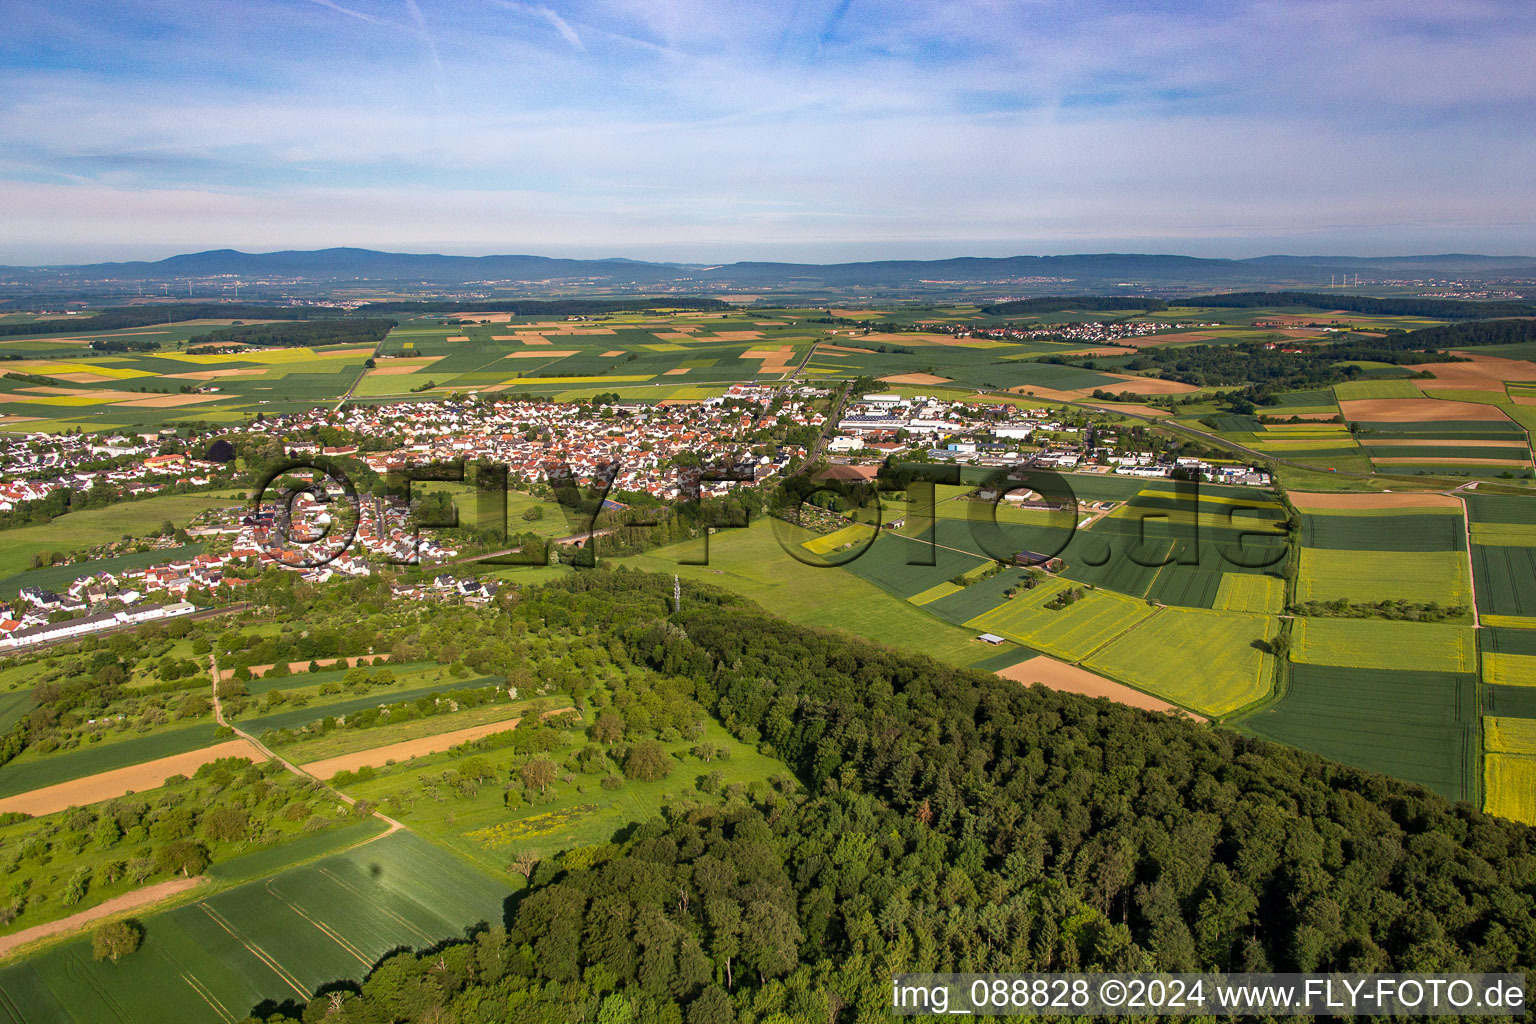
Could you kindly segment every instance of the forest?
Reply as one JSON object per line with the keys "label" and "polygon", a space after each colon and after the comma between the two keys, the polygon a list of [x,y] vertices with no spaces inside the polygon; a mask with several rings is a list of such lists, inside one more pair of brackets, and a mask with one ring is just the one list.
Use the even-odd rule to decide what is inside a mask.
{"label": "forest", "polygon": [[1440,319],[1463,319],[1536,315],[1536,305],[1516,302],[1485,302],[1411,296],[1379,297],[1348,294],[1290,291],[1259,291],[1196,296],[1180,301],[1180,305],[1228,308],[1258,308],[1302,306],[1325,310],[1339,310],[1385,316],[1419,316]]}
{"label": "forest", "polygon": [[673,612],[671,578],[619,569],[581,572],[507,598],[513,633],[579,635],[679,684],[740,741],[789,764],[800,785],[698,800],[616,835],[611,842],[544,859],[498,921],[468,939],[386,958],[360,987],[343,983],[307,1005],[263,1006],[303,1020],[619,1021],[685,1023],[884,1020],[893,971],[1127,970],[1392,971],[1528,969],[1536,952],[1536,832],[1417,787],[1219,728],[1007,681],[824,631],[789,625],[728,592],[688,585]]}
{"label": "forest", "polygon": [[[1143,349],[1121,365],[1128,371],[1156,370],[1159,377],[1199,386],[1248,385],[1240,397],[1250,404],[1264,404],[1274,393],[1342,382],[1361,377],[1362,369],[1350,363],[1369,361],[1411,366],[1426,363],[1453,362],[1465,359],[1442,349],[1513,343],[1536,340],[1536,320],[1497,320],[1453,324],[1412,331],[1390,331],[1380,338],[1348,336],[1338,341],[1302,344],[1292,348],[1267,347],[1266,343],[1252,342],[1224,345],[1194,345]],[[1094,368],[1094,360],[1064,356],[1045,356],[1039,361]]]}
{"label": "forest", "polygon": [[506,312],[517,316],[588,315],[655,310],[729,311],[738,308],[722,300],[695,296],[668,296],[662,297],[623,299],[547,299],[489,300],[474,302],[446,300],[398,301],[375,302],[362,305],[356,312],[363,315],[405,313]]}
{"label": "forest", "polygon": [[266,347],[312,347],[343,344],[378,344],[398,324],[397,320],[380,318],[330,318],[321,320],[284,323],[256,324],[224,328],[195,336],[188,340],[188,351],[194,353],[202,346],[217,342]]}
{"label": "forest", "polygon": [[1169,304],[1163,300],[1140,297],[1083,295],[1079,296],[1053,296],[1013,300],[982,307],[981,312],[990,315],[1006,316],[1011,315],[1049,313],[1067,310],[1109,311],[1136,310],[1155,312],[1166,310]]}
{"label": "forest", "polygon": [[341,313],[336,308],[222,303],[187,303],[103,308],[89,316],[4,324],[0,324],[0,336],[80,332],[124,329],[210,318],[230,319],[299,320],[314,317],[337,317]]}

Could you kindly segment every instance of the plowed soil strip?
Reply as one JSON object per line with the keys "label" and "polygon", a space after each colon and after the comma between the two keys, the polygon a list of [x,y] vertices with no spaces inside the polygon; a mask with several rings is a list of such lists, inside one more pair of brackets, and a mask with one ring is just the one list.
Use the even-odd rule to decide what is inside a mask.
{"label": "plowed soil strip", "polygon": [[1346,421],[1373,422],[1473,421],[1506,420],[1506,416],[1495,406],[1436,399],[1399,398],[1395,399],[1367,399],[1345,400],[1338,403]]}
{"label": "plowed soil strip", "polygon": [[1404,508],[1461,508],[1461,503],[1454,497],[1444,494],[1428,493],[1311,493],[1289,492],[1290,501],[1300,510],[1316,509],[1323,510],[1333,509],[1362,510]]}
{"label": "plowed soil strip", "polygon": [[77,930],[93,922],[122,912],[147,906],[192,888],[207,880],[205,876],[195,876],[187,878],[176,878],[137,889],[112,898],[96,906],[61,919],[41,924],[4,936],[0,936],[0,957],[6,956],[13,950],[36,940]]}
{"label": "plowed soil strip", "polygon": [[[1116,702],[1150,711],[1182,712],[1177,706],[1084,669],[1042,655],[998,671],[996,675],[1027,685],[1038,683],[1052,689],[1093,697],[1105,697]],[[1202,721],[1206,720],[1191,713],[1190,717]]]}
{"label": "plowed soil strip", "polygon": [[159,788],[167,778],[178,774],[190,776],[203,764],[225,757],[245,757],[257,762],[266,760],[266,756],[246,740],[236,739],[206,748],[80,778],[0,799],[0,813],[16,811],[38,816],[52,813],[75,806],[83,806],[137,792]]}
{"label": "plowed soil strip", "polygon": [[341,771],[354,771],[363,767],[381,767],[391,760],[398,762],[448,750],[457,745],[499,732],[515,728],[521,719],[513,718],[391,744],[302,764],[304,772],[326,781]]}

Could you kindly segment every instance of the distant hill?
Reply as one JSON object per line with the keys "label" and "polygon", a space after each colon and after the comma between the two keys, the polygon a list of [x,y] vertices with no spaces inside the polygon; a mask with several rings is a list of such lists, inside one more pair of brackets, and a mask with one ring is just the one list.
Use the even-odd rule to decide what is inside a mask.
{"label": "distant hill", "polygon": [[619,289],[707,290],[718,288],[793,291],[870,288],[942,291],[945,286],[997,285],[1000,289],[1099,292],[1124,289],[1320,286],[1337,274],[1396,280],[1449,275],[1466,278],[1536,277],[1536,257],[1453,254],[1384,257],[1274,256],[1235,260],[1160,254],[1119,253],[876,261],[823,264],[749,261],[716,266],[638,261],[620,258],[583,260],[524,255],[461,256],[386,252],[355,248],[252,253],[223,249],[174,256],[164,260],[0,269],[23,284],[104,281],[139,284],[230,276],[252,281],[287,279],[316,283],[365,282],[433,286],[508,286]]}

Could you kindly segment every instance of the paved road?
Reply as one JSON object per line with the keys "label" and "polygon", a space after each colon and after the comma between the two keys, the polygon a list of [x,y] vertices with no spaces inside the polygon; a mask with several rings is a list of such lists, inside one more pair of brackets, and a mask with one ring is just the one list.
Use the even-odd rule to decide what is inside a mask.
{"label": "paved road", "polygon": [[823,339],[818,339],[811,344],[807,350],[805,355],[793,370],[781,378],[784,380],[793,380],[802,372],[819,345],[821,344]]}

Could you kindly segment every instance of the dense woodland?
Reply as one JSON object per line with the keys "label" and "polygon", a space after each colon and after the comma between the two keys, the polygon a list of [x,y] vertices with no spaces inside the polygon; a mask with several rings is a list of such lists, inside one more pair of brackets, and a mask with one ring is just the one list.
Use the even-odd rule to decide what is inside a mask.
{"label": "dense woodland", "polygon": [[1034,314],[1058,312],[1067,310],[1108,311],[1139,310],[1147,312],[1162,311],[1168,309],[1168,301],[1141,297],[1080,295],[1076,296],[1054,296],[1013,300],[982,307],[981,312],[990,315],[1006,316],[1021,314]]}
{"label": "dense woodland", "polygon": [[704,311],[735,311],[738,307],[719,299],[691,296],[668,296],[663,298],[608,299],[547,299],[490,300],[469,302],[450,300],[392,301],[365,304],[356,311],[362,315],[429,312],[455,313],[494,312],[511,313],[518,316],[583,315],[646,311],[658,309]]}
{"label": "dense woodland", "polygon": [[0,897],[0,928],[24,927],[62,917],[98,902],[108,892],[115,894],[157,880],[198,874],[214,863],[361,817],[357,812],[339,810],[332,795],[319,783],[292,775],[276,762],[253,764],[246,758],[223,758],[201,765],[191,779],[178,775],[146,795],[131,794],[84,808],[73,808],[33,820],[15,813],[0,816],[0,875],[6,879]]}
{"label": "dense woodland", "polygon": [[1292,306],[1310,307],[1322,310],[1339,310],[1386,316],[1420,316],[1441,319],[1463,319],[1536,315],[1536,305],[1517,302],[1486,302],[1412,296],[1377,297],[1332,292],[1259,291],[1203,295],[1180,300],[1180,305],[1228,308],[1260,308]]}
{"label": "dense woodland", "polygon": [[225,303],[187,303],[103,308],[89,315],[38,321],[0,324],[0,336],[5,336],[113,330],[212,318],[230,319],[299,320],[315,317],[340,316],[336,308]]}
{"label": "dense woodland", "polygon": [[378,344],[398,324],[398,320],[381,318],[331,319],[311,321],[234,326],[195,336],[188,341],[188,350],[192,352],[211,343],[235,343],[255,347],[310,347],[344,344]]}
{"label": "dense woodland", "polygon": [[[1452,324],[1415,331],[1390,331],[1381,337],[1346,336],[1337,342],[1289,343],[1282,347],[1267,347],[1265,343],[1205,344],[1146,348],[1118,366],[1130,371],[1154,370],[1159,378],[1200,386],[1246,385],[1239,397],[1251,404],[1263,404],[1278,392],[1328,385],[1360,378],[1366,373],[1353,362],[1380,362],[1406,366],[1435,362],[1454,362],[1465,358],[1443,351],[1447,348],[1519,343],[1536,340],[1536,320],[1496,320]],[[1045,356],[1040,361],[1093,368],[1095,360],[1062,356]]]}
{"label": "dense woodland", "polygon": [[786,761],[804,787],[701,801],[598,846],[543,860],[505,917],[470,940],[385,959],[358,991],[346,986],[287,1013],[308,1020],[752,1022],[884,1020],[891,972],[1019,970],[1524,970],[1536,962],[1536,833],[1416,787],[1212,727],[1036,688],[777,620],[732,594],[688,587],[680,614],[669,611],[672,579],[622,570],[582,572],[509,599],[513,636],[558,630],[622,649],[628,660],[678,682],[738,738]]}

